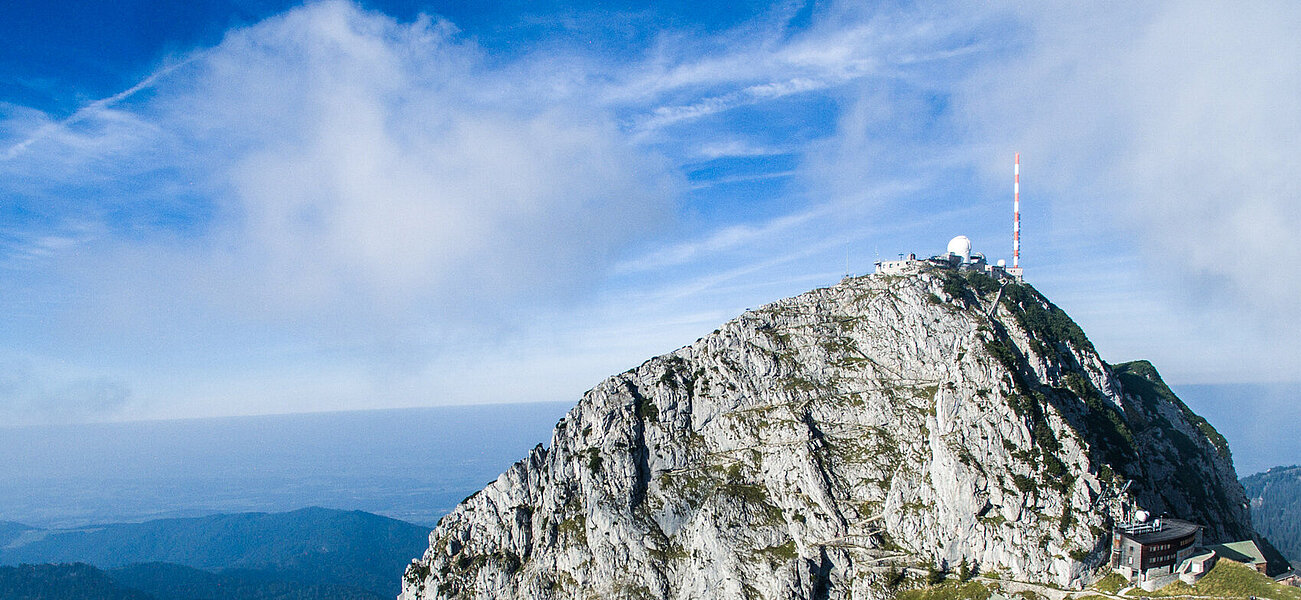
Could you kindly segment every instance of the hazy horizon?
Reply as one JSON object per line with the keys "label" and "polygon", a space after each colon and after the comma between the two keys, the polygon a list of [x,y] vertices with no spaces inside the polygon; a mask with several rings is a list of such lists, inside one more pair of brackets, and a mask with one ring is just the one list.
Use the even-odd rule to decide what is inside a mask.
{"label": "hazy horizon", "polygon": [[[360,411],[99,424],[25,426],[0,428],[0,478],[9,483],[0,488],[0,518],[46,529],[236,512],[281,512],[309,506],[366,511],[429,526],[463,498],[484,486],[538,443],[548,444],[554,424],[574,403],[527,403]],[[1242,411],[1243,397],[1255,394],[1269,399],[1261,404],[1283,408],[1301,392],[1301,385],[1255,386],[1174,386],[1180,397],[1228,438],[1240,478],[1273,467],[1301,463],[1301,441],[1282,432],[1301,427],[1295,413]]]}
{"label": "hazy horizon", "polygon": [[281,512],[310,506],[365,511],[430,526],[465,497],[483,487],[539,443],[549,444],[552,427],[572,405],[557,403],[528,403],[485,406],[441,407],[121,423],[25,426],[0,429],[0,510],[0,519],[43,528],[65,527],[236,512]]}

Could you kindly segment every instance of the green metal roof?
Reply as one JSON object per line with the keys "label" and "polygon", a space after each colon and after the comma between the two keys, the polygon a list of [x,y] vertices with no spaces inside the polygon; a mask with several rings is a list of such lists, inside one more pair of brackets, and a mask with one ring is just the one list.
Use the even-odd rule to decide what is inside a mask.
{"label": "green metal roof", "polygon": [[1229,543],[1208,545],[1207,549],[1215,551],[1221,557],[1237,562],[1251,565],[1264,564],[1266,561],[1261,551],[1254,541],[1249,540]]}

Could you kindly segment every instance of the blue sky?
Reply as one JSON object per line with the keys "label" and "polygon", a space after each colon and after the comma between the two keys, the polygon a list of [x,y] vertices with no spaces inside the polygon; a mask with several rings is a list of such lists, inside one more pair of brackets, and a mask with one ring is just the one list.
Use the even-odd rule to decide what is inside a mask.
{"label": "blue sky", "polygon": [[1026,11],[1017,3],[652,3],[211,2],[22,3],[0,22],[0,315],[0,419],[10,423],[121,420],[576,398],[603,377],[690,342],[747,308],[831,282],[902,252],[935,253],[959,233],[991,257],[1010,258],[1011,161],[1022,152],[1024,262],[1028,279],[1079,320],[1109,362],[1148,358],[1175,384],[1295,382],[1301,363],[1301,274],[1288,262],[1301,221],[1301,51],[1301,7],[1289,2],[1049,5]]}

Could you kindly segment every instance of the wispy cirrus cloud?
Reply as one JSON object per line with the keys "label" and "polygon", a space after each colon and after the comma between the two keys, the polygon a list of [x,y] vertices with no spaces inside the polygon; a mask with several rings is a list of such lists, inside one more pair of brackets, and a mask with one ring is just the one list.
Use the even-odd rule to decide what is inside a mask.
{"label": "wispy cirrus cloud", "polygon": [[616,273],[625,273],[669,267],[716,256],[721,252],[732,250],[760,239],[772,239],[797,226],[817,217],[825,211],[825,207],[821,210],[783,216],[757,225],[735,225],[713,231],[703,238],[673,245],[619,264],[615,269]]}
{"label": "wispy cirrus cloud", "polygon": [[740,107],[778,99],[795,94],[823,90],[832,85],[827,82],[804,78],[795,78],[786,81],[757,84],[720,95],[705,98],[688,105],[660,106],[653,108],[650,113],[638,119],[636,129],[641,131],[654,130],[678,123],[697,119]]}
{"label": "wispy cirrus cloud", "polygon": [[[1030,213],[1037,260],[1080,269],[1077,236],[1085,236],[1092,261],[1110,265],[1113,275],[1088,267],[1087,273],[1114,280],[1089,283],[1089,290],[1125,281],[1126,289],[1096,299],[1099,303],[1131,301],[1162,334],[1136,337],[1099,327],[1099,340],[1117,339],[1115,349],[1126,354],[1166,356],[1175,378],[1287,378],[1301,360],[1284,340],[1295,337],[1301,280],[1277,266],[1301,221],[1301,167],[1289,141],[1301,136],[1295,101],[1301,80],[1298,54],[1284,51],[1301,12],[1286,3],[1265,3],[1243,10],[1211,4],[1158,3],[1115,10],[1073,6],[1026,12],[1013,5],[876,12],[844,4],[828,7],[806,30],[785,38],[776,20],[723,34],[694,46],[727,50],[694,54],[677,48],[663,49],[617,91],[651,105],[635,122],[650,140],[675,139],[661,131],[689,123],[678,136],[696,136],[731,112],[804,95],[833,105],[835,129],[784,145],[722,135],[702,142],[695,156],[712,160],[765,156],[769,147],[785,148],[799,158],[793,171],[783,164],[767,172],[711,175],[700,186],[778,175],[798,183],[785,185],[801,202],[787,214],[801,214],[818,202],[861,202],[878,207],[875,219],[897,219],[922,211],[941,212],[993,203],[1000,233],[1011,153],[1024,152],[1032,179]],[[724,226],[698,239],[622,265],[673,264],[688,257],[740,255],[768,243],[772,236],[737,236],[758,227]],[[1254,356],[1241,364],[1225,366],[1216,339]],[[900,184],[898,194],[868,198],[861,190],[892,180]],[[1155,341],[1173,337],[1189,341],[1177,360]],[[852,236],[849,223],[828,223],[827,228]],[[1125,306],[1082,306],[1114,314]]]}
{"label": "wispy cirrus cloud", "polygon": [[[50,138],[57,138],[55,144],[85,148],[85,144],[78,144],[77,140],[90,141],[96,136],[76,136],[74,128],[81,123],[89,121],[106,124],[122,121],[133,127],[144,128],[144,123],[134,119],[127,113],[116,111],[115,106],[139,93],[151,89],[159,80],[200,57],[196,55],[169,64],[150,74],[131,87],[106,98],[95,100],[78,109],[72,115],[56,121],[37,111],[27,111],[28,123],[26,127],[29,131],[24,139],[12,142],[5,150],[0,160],[7,161],[15,159],[32,145]],[[7,122],[6,130],[11,128]],[[98,136],[103,140],[107,136]]]}
{"label": "wispy cirrus cloud", "polygon": [[[238,405],[231,412],[260,412],[259,389],[283,410],[348,407],[351,396],[383,405],[429,402],[430,389],[450,390],[470,364],[478,378],[456,398],[489,397],[496,383],[525,372],[577,393],[597,375],[699,334],[699,321],[836,278],[850,257],[860,273],[879,252],[928,251],[960,231],[992,250],[1007,247],[1009,156],[1020,149],[1027,162],[1027,239],[1034,241],[1035,282],[1094,316],[1138,310],[1156,333],[1197,347],[1214,342],[1179,323],[1190,314],[1224,323],[1235,304],[1257,323],[1293,311],[1296,283],[1261,257],[1287,253],[1285,232],[1296,228],[1294,161],[1283,140],[1298,137],[1288,99],[1299,69],[1283,49],[1296,11],[1282,4],[1249,10],[1152,4],[1121,12],[1071,7],[1025,12],[1014,5],[882,6],[819,2],[796,27],[785,4],[727,30],[616,34],[591,46],[550,41],[495,56],[436,16],[403,22],[346,2],[320,2],[229,32],[220,44],[180,56],[123,92],[89,104],[64,120],[20,105],[0,107],[0,191],[22,206],[0,232],[1,263],[18,275],[0,283],[11,309],[6,339],[79,346],[78,353],[132,346],[130,387],[138,398],[185,392],[186,385],[145,381],[149,356],[181,364],[189,381],[205,378],[194,402]],[[1092,327],[1100,347],[1147,352],[1136,335]],[[1161,300],[1166,289],[1208,291],[1213,302],[1192,309]],[[612,31],[583,22],[604,14],[570,14],[567,31]],[[1257,371],[1283,374],[1301,359],[1288,355]],[[1185,350],[1166,360],[1205,365],[1211,355]],[[1269,166],[1250,188],[1233,188],[1254,165]],[[1267,333],[1235,339],[1236,347],[1281,336]],[[1220,260],[1232,250],[1251,261]]]}
{"label": "wispy cirrus cloud", "polygon": [[[220,44],[175,61],[119,94],[93,102],[60,122],[29,112],[11,117],[5,130],[16,132],[1,161],[11,192],[19,188],[33,206],[63,189],[83,193],[86,206],[72,217],[106,219],[109,231],[133,225],[113,220],[125,205],[146,213],[159,207],[132,199],[137,196],[193,195],[168,207],[180,214],[137,216],[157,226],[125,240],[120,234],[93,247],[93,257],[51,256],[54,267],[73,260],[74,273],[94,272],[87,261],[160,274],[153,291],[131,292],[132,301],[147,304],[186,294],[208,296],[238,314],[245,305],[289,317],[352,309],[360,300],[400,320],[410,310],[481,310],[488,299],[563,295],[589,277],[591,263],[617,254],[624,230],[666,221],[676,184],[671,172],[634,146],[596,108],[570,102],[527,106],[516,101],[517,94],[484,95],[480,86],[508,90],[514,83],[484,63],[474,45],[459,40],[451,24],[428,17],[406,24],[342,1],[312,4],[227,35]],[[184,248],[184,260],[150,259],[149,245],[172,255],[167,218],[205,242]],[[70,239],[55,227],[34,239]],[[69,168],[52,170],[47,161],[60,156]]]}
{"label": "wispy cirrus cloud", "polygon": [[730,139],[722,141],[704,142],[695,153],[696,157],[709,160],[713,159],[733,157],[760,157],[790,154],[796,151],[795,147],[790,147],[761,145],[748,141],[736,139]]}
{"label": "wispy cirrus cloud", "polygon": [[[493,64],[449,23],[429,16],[405,23],[346,1],[315,2],[227,34],[218,45],[188,53],[118,94],[88,104],[65,119],[17,106],[4,111],[0,133],[0,191],[14,207],[0,249],[7,272],[0,287],[8,305],[27,309],[6,312],[4,344],[31,353],[120,356],[114,364],[89,369],[88,377],[127,378],[138,394],[153,400],[172,393],[192,398],[191,415],[338,408],[350,402],[411,403],[397,383],[464,339],[522,327],[533,316],[587,294],[640,232],[653,232],[671,221],[682,178],[663,160],[632,143],[606,111],[579,96],[530,94],[549,77],[561,82],[569,75],[540,56]],[[76,416],[45,392],[22,392],[23,403],[69,418],[96,418],[93,411]],[[349,400],[337,394],[303,395],[328,378],[336,389],[365,390]],[[23,389],[63,390],[57,379],[34,371]],[[219,391],[228,390],[265,390],[270,399]],[[181,371],[206,380],[176,387]],[[312,376],[314,368],[349,374],[347,378]]]}
{"label": "wispy cirrus cloud", "polygon": [[614,106],[648,107],[632,116],[634,127],[645,133],[747,106],[784,99],[794,95],[823,92],[859,82],[924,77],[919,69],[925,63],[944,72],[952,68],[941,64],[982,52],[983,45],[970,42],[969,28],[982,26],[980,20],[930,19],[922,12],[881,10],[842,3],[830,5],[812,26],[793,34],[784,26],[795,10],[772,12],[768,17],[702,40],[666,33],[643,61],[602,91],[602,100]]}

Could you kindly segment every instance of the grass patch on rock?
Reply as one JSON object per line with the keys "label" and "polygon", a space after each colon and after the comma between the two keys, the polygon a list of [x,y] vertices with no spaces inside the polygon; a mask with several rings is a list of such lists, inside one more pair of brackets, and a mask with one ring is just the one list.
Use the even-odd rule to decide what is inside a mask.
{"label": "grass patch on rock", "polygon": [[1116,594],[1121,589],[1129,585],[1127,580],[1120,573],[1112,572],[1107,575],[1093,584],[1093,588],[1108,594]]}
{"label": "grass patch on rock", "polygon": [[1301,600],[1301,589],[1279,584],[1268,577],[1244,565],[1220,558],[1208,574],[1192,586],[1179,581],[1152,592],[1148,592],[1139,589],[1131,590],[1128,595],[1138,597],[1187,597],[1194,596],[1206,598],[1244,599],[1252,596],[1277,600]]}
{"label": "grass patch on rock", "polygon": [[966,582],[948,582],[923,588],[899,591],[898,600],[988,600],[992,594],[991,590],[981,583],[976,581]]}

